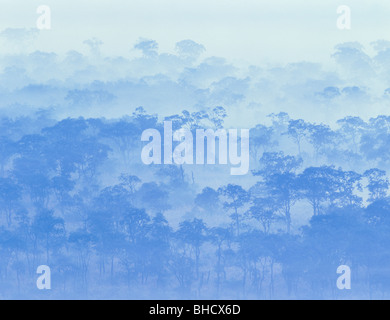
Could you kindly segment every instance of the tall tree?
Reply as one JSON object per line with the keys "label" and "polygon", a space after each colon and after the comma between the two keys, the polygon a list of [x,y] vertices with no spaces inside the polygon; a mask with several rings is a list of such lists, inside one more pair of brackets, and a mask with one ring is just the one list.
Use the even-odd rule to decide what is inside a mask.
{"label": "tall tree", "polygon": [[239,185],[227,184],[229,185],[219,188],[218,190],[225,200],[223,204],[226,209],[234,211],[230,216],[233,220],[235,225],[237,237],[240,233],[240,228],[243,212],[240,212],[249,201],[250,197],[249,193]]}
{"label": "tall tree", "polygon": [[253,173],[256,176],[261,176],[268,191],[270,197],[272,197],[279,206],[279,210],[284,217],[286,224],[287,232],[290,233],[291,229],[291,207],[299,197],[297,187],[297,181],[295,171],[302,165],[302,159],[291,156],[285,156],[283,152],[277,153],[265,153],[260,160],[262,169]]}

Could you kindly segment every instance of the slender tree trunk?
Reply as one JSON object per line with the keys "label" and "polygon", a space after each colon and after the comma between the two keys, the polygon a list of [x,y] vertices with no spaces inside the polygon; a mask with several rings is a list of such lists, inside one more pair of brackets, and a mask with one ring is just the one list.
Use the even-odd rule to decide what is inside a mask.
{"label": "slender tree trunk", "polygon": [[236,222],[237,236],[241,235],[240,234],[239,219],[238,210],[236,206],[235,208],[235,212]]}
{"label": "slender tree trunk", "polygon": [[272,299],[274,295],[274,262],[271,258],[270,271],[271,269],[270,278],[270,298]]}

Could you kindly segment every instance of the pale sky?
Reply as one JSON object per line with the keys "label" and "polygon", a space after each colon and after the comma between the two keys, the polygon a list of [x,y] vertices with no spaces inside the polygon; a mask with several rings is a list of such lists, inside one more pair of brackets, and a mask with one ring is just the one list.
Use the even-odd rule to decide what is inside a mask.
{"label": "pale sky", "polygon": [[[9,28],[34,28],[38,17],[36,10],[39,5],[48,5],[52,11],[52,29],[41,33],[33,49],[61,53],[71,50],[86,50],[81,42],[92,37],[100,38],[104,43],[102,53],[109,55],[130,55],[132,47],[139,37],[154,39],[160,44],[160,51],[172,52],[176,42],[186,39],[190,39],[205,45],[208,55],[217,55],[233,60],[239,59],[258,64],[264,62],[285,62],[306,60],[315,61],[324,61],[328,58],[337,42],[358,41],[367,46],[372,41],[380,39],[390,40],[390,0],[350,0],[346,1],[336,0],[271,0],[93,0],[0,0],[0,31]],[[339,5],[349,5],[352,11],[352,29],[342,31],[336,28],[337,15],[336,10]]]}

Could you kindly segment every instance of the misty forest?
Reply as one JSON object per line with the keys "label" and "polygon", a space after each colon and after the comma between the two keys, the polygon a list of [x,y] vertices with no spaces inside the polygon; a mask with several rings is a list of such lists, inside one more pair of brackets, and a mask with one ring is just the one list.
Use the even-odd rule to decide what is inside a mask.
{"label": "misty forest", "polygon": [[[140,55],[134,58],[106,57],[99,51],[100,42],[93,38],[86,43],[89,53],[69,52],[64,59],[53,53],[36,52],[5,55],[0,57],[0,276],[0,299],[10,298],[229,299],[369,299],[390,297],[390,199],[389,195],[390,133],[389,99],[390,43],[382,40],[374,43],[375,56],[368,56],[358,43],[340,44],[332,55],[332,67],[305,62],[276,67],[235,66],[220,58],[201,58],[205,47],[189,40],[177,43],[176,54],[159,54],[157,42],[142,39],[134,48]],[[246,176],[232,176],[227,165],[145,165],[141,160],[142,132],[152,127],[162,132],[164,120],[172,121],[175,129],[186,128],[195,133],[196,129],[250,128],[250,170]],[[40,264],[51,267],[51,290],[36,290],[37,268]],[[352,274],[352,290],[338,290],[336,283],[339,265],[350,266]]]}

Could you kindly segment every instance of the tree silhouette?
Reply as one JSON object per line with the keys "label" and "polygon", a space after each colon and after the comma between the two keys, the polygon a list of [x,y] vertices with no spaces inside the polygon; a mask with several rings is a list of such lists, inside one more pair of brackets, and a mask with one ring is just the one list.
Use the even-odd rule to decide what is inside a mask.
{"label": "tree silhouette", "polygon": [[194,219],[191,221],[185,221],[181,223],[178,231],[177,232],[177,237],[185,243],[189,245],[194,253],[195,259],[195,268],[196,278],[200,277],[199,276],[199,262],[201,250],[201,246],[206,240],[207,227],[201,219]]}
{"label": "tree silhouette", "polygon": [[239,211],[248,203],[250,198],[249,193],[240,186],[236,185],[228,184],[227,186],[223,187],[218,190],[221,195],[227,200],[223,204],[225,209],[231,210],[234,212],[230,216],[234,222],[236,230],[237,237],[240,233],[240,226],[243,213]]}

